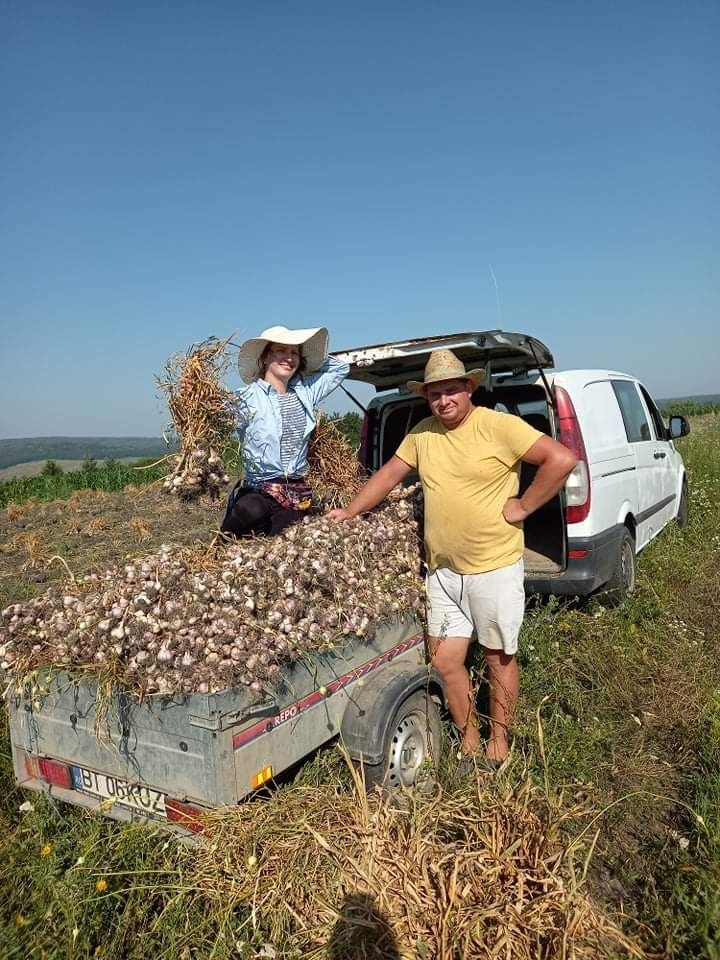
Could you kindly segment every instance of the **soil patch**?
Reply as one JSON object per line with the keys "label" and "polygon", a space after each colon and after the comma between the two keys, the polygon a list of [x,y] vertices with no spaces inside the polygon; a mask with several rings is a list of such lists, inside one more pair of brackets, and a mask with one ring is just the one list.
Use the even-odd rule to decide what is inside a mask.
{"label": "soil patch", "polygon": [[87,490],[78,491],[67,500],[44,502],[31,500],[19,506],[11,505],[0,513],[0,606],[42,594],[52,582],[66,578],[69,572],[76,576],[101,571],[123,559],[151,553],[165,542],[185,546],[198,546],[209,543],[218,527],[224,510],[224,501],[214,503],[204,500],[193,503],[184,503],[161,493],[157,486],[130,487],[115,493]]}

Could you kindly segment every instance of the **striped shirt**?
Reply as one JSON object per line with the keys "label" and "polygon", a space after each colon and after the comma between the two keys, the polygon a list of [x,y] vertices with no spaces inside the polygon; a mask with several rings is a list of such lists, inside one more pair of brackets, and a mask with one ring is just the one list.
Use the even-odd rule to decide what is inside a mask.
{"label": "striped shirt", "polygon": [[294,460],[303,440],[306,422],[306,415],[304,407],[294,390],[290,389],[286,394],[278,394],[282,424],[282,432],[280,442],[280,452],[283,471],[287,475],[291,464]]}

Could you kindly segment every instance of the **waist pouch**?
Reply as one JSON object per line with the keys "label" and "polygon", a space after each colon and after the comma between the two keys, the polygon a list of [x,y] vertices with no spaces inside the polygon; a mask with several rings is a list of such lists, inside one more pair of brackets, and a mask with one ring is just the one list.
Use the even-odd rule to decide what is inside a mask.
{"label": "waist pouch", "polygon": [[312,490],[305,480],[274,481],[268,481],[261,484],[260,489],[278,502],[285,509],[300,511],[308,510],[312,505]]}

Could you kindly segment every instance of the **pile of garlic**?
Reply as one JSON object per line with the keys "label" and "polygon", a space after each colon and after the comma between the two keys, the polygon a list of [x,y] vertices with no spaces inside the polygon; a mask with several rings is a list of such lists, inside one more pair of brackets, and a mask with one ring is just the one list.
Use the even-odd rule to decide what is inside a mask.
{"label": "pile of garlic", "polygon": [[423,611],[424,604],[418,524],[421,496],[418,486],[394,491],[389,500],[367,516],[338,524],[322,516],[309,517],[277,537],[239,541],[224,548],[216,563],[201,566],[185,551],[164,545],[157,553],[100,575],[93,574],[35,599],[11,605],[0,613],[0,669],[18,682],[30,669],[52,665],[69,669],[92,666],[100,670],[110,667],[118,682],[135,695],[210,692],[243,685],[258,695],[276,679],[283,665],[305,654],[325,649],[347,634],[365,635],[382,619]]}

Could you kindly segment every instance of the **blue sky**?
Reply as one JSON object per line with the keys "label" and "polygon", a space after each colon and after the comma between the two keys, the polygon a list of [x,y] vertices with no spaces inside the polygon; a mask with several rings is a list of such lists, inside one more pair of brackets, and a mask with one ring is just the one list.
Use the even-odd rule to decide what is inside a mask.
{"label": "blue sky", "polygon": [[153,383],[168,356],[209,335],[247,337],[272,324],[330,327],[333,348],[457,330],[496,328],[532,333],[551,346],[559,368],[605,366],[638,374],[658,397],[720,392],[720,273],[718,266],[720,127],[718,123],[720,8],[716,3],[484,3],[390,2],[340,3],[34,2],[0,2],[0,333],[0,435],[156,435],[167,418]]}

